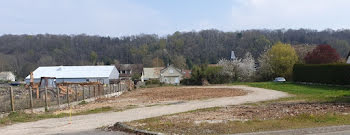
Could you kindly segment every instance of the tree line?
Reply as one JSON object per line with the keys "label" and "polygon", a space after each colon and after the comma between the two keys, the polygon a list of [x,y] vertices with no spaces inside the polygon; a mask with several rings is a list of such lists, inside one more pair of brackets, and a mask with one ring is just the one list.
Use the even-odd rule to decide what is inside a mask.
{"label": "tree line", "polygon": [[[18,77],[23,78],[39,66],[66,65],[87,65],[106,64],[104,65],[123,63],[142,64],[146,67],[163,66],[169,64],[173,64],[177,67],[191,69],[194,65],[218,63],[219,60],[224,58],[229,59],[231,50],[235,51],[236,57],[243,58],[248,51],[253,58],[257,61],[260,56],[268,50],[275,44],[279,42],[290,44],[294,47],[297,53],[304,52],[314,49],[314,46],[320,44],[328,44],[338,52],[343,59],[350,51],[350,30],[333,30],[329,29],[320,31],[304,29],[294,30],[290,29],[270,30],[248,30],[233,32],[226,32],[214,30],[208,30],[185,32],[178,32],[165,36],[161,36],[149,34],[144,34],[131,36],[117,37],[92,36],[83,34],[79,35],[55,35],[49,34],[27,35],[4,35],[0,36],[0,71],[13,71]],[[303,53],[299,55],[307,55]]]}

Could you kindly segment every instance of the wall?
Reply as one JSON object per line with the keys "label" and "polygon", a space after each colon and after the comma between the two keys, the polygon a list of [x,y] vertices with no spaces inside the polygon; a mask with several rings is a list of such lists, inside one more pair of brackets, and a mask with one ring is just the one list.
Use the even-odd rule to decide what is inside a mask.
{"label": "wall", "polygon": [[[177,70],[172,66],[167,67],[169,68],[164,69],[161,73],[161,77],[160,81],[164,83],[172,84],[176,84],[180,83],[180,80],[181,82],[183,76],[182,73]],[[176,82],[176,78],[178,78],[178,82]],[[169,71],[173,70],[172,71],[172,72]]]}

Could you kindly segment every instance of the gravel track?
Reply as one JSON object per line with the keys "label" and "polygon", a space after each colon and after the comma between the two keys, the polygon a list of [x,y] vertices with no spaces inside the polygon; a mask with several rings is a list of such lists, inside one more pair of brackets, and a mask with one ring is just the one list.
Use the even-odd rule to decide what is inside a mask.
{"label": "gravel track", "polygon": [[[219,98],[204,100],[198,100],[190,101],[179,104],[170,105],[162,106],[156,106],[139,108],[131,109],[120,112],[110,112],[86,115],[74,116],[70,118],[69,117],[63,118],[47,119],[34,122],[20,123],[3,127],[0,128],[0,134],[13,135],[23,134],[30,135],[53,134],[112,134],[109,132],[99,132],[94,129],[99,127],[111,125],[117,122],[122,122],[142,119],[165,115],[170,114],[182,112],[204,108],[217,107],[231,105],[236,105],[246,103],[263,101],[276,99],[284,97],[291,96],[286,93],[278,91],[259,88],[255,88],[246,86],[203,86],[206,88],[228,88],[239,89],[249,91],[247,95],[242,96],[230,97]],[[183,87],[186,88],[204,88],[202,87]],[[124,134],[122,133],[113,133],[116,134]]]}

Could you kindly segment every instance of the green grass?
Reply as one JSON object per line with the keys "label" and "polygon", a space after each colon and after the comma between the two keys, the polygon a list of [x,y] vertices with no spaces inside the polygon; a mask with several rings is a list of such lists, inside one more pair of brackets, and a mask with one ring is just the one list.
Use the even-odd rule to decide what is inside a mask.
{"label": "green grass", "polygon": [[[48,112],[41,114],[32,114],[21,112],[11,112],[8,116],[0,119],[0,126],[8,125],[10,124],[22,122],[29,122],[34,121],[51,118],[56,118],[69,117],[70,115],[69,113],[66,113],[54,114],[50,112]],[[80,115],[85,115],[89,114],[98,113],[104,112],[113,111],[113,108],[108,106],[108,107],[97,108],[95,109],[90,110],[77,113],[72,113],[71,115],[73,116]],[[116,110],[119,111],[121,110]]]}
{"label": "green grass", "polygon": [[276,90],[286,92],[294,95],[296,96],[282,99],[283,100],[303,100],[313,102],[344,102],[349,103],[350,101],[350,87],[335,86],[315,85],[298,84],[292,83],[286,83],[264,82],[253,82],[251,83],[233,83],[233,85],[245,85],[253,87],[263,88]]}

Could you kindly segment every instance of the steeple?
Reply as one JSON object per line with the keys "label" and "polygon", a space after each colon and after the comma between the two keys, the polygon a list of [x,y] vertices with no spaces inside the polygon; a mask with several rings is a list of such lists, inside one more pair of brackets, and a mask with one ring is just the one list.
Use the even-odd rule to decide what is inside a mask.
{"label": "steeple", "polygon": [[231,60],[235,60],[236,58],[234,51],[231,51]]}

